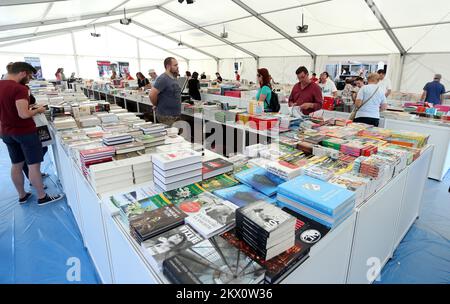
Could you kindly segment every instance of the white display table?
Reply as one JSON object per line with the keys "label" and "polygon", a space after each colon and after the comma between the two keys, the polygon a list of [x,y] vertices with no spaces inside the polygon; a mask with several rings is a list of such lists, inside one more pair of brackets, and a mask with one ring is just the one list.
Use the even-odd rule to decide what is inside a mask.
{"label": "white display table", "polygon": [[412,121],[397,120],[390,118],[385,118],[385,128],[400,131],[411,131],[428,134],[430,135],[429,144],[434,145],[435,149],[428,177],[440,181],[442,181],[445,175],[450,168],[450,126],[442,126]]}
{"label": "white display table", "polygon": [[[308,259],[281,282],[284,283],[370,283],[366,275],[369,270],[367,263],[368,257],[378,257],[382,266],[389,259],[398,244],[417,217],[425,181],[432,154],[431,146],[416,161],[393,179],[369,199],[359,206],[350,217],[335,229],[329,232],[317,245],[312,248]],[[118,217],[111,215],[115,208],[108,200],[104,200],[96,193],[73,160],[67,153],[57,138],[53,151],[58,174],[67,197],[68,203],[73,212],[87,248],[103,283],[169,283],[159,270],[153,268],[146,260],[140,247],[131,236]]]}

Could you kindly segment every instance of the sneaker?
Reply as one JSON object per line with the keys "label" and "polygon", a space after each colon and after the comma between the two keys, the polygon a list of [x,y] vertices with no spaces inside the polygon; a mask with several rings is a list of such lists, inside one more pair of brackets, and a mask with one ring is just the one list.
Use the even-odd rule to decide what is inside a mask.
{"label": "sneaker", "polygon": [[61,200],[64,196],[61,194],[53,195],[45,194],[47,195],[43,198],[42,199],[38,199],[38,205],[41,206],[51,203]]}
{"label": "sneaker", "polygon": [[32,194],[28,192],[27,192],[25,196],[23,198],[19,198],[19,203],[22,204],[26,203],[31,196]]}

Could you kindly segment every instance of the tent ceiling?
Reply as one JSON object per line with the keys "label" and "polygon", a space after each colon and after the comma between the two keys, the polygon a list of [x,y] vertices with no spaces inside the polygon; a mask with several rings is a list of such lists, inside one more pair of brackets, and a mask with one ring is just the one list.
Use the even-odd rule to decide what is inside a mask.
{"label": "tent ceiling", "polygon": [[[111,21],[113,27],[123,32],[165,49],[170,50],[190,59],[232,58],[278,56],[307,56],[306,52],[299,47],[299,43],[317,55],[339,55],[399,53],[399,48],[393,42],[394,38],[390,36],[364,0],[240,0],[257,16],[252,16],[248,9],[244,9],[231,0],[196,0],[194,4],[179,3],[175,0],[111,0],[107,1],[91,0],[39,1],[26,0],[22,1],[0,1],[0,45],[21,39],[41,39],[42,35],[64,34],[71,30],[78,31],[91,24],[106,24]],[[400,44],[409,52],[431,52],[450,51],[450,44],[443,39],[450,29],[450,0],[433,0],[432,5],[421,0],[373,0]],[[123,8],[131,11],[127,15],[144,26],[131,25],[125,26],[118,24]],[[309,32],[305,34],[298,34],[296,28],[301,22],[301,13],[305,14],[305,23],[309,25]],[[229,38],[223,40],[220,36],[224,26]],[[275,30],[257,18],[266,20],[280,30]],[[180,38],[186,44],[179,47],[177,42]],[[51,23],[46,25],[40,25],[41,21]],[[20,3],[35,3],[25,5]]]}

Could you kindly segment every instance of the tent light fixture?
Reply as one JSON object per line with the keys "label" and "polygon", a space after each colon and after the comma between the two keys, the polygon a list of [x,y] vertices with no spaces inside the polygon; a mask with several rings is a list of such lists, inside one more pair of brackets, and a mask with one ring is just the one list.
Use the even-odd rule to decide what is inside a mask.
{"label": "tent light fixture", "polygon": [[131,24],[132,20],[131,18],[127,18],[126,13],[125,7],[124,9],[124,18],[120,19],[120,24],[124,25],[128,25]]}
{"label": "tent light fixture", "polygon": [[297,28],[297,33],[308,33],[308,28],[310,27],[306,24],[304,24],[304,15],[302,12],[302,25],[300,26],[295,27]]}

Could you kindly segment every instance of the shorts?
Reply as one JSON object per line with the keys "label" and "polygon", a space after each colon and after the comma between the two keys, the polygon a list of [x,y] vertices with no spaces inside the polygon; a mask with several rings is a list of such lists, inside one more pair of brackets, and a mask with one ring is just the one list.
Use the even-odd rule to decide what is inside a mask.
{"label": "shorts", "polygon": [[377,118],[365,117],[358,117],[360,118],[355,118],[354,121],[356,123],[363,123],[371,125],[377,127],[379,126],[379,121],[381,121]]}
{"label": "shorts", "polygon": [[157,114],[156,116],[158,123],[161,123],[166,125],[170,127],[172,127],[172,126],[175,122],[180,120],[180,116],[168,116]]}
{"label": "shorts", "polygon": [[43,162],[43,148],[37,132],[35,133],[28,134],[22,135],[3,135],[2,138],[7,147],[12,164],[17,164],[25,161],[27,165],[31,165]]}

